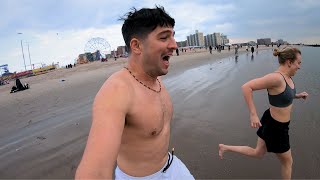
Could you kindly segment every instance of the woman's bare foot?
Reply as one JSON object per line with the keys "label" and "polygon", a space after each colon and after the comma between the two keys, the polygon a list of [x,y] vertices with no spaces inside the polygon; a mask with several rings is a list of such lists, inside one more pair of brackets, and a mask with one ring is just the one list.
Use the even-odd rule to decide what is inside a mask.
{"label": "woman's bare foot", "polygon": [[225,150],[224,144],[219,144],[219,153],[220,159],[223,159],[223,154],[226,149]]}

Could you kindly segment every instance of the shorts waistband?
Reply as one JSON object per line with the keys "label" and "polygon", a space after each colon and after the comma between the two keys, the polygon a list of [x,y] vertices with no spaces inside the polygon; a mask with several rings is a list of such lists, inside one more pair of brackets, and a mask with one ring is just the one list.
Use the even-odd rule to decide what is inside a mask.
{"label": "shorts waistband", "polygon": [[275,119],[271,116],[270,109],[267,109],[265,112],[268,118],[269,119],[271,120],[266,122],[272,124],[279,126],[289,126],[290,122],[290,120],[287,122],[281,122]]}
{"label": "shorts waistband", "polygon": [[173,161],[174,157],[174,155],[172,153],[168,152],[168,160],[166,164],[158,171],[150,175],[142,177],[137,177],[131,176],[122,171],[118,166],[117,166],[115,171],[119,171],[116,174],[120,175],[119,179],[150,179],[160,177],[162,173],[165,173],[170,167]]}

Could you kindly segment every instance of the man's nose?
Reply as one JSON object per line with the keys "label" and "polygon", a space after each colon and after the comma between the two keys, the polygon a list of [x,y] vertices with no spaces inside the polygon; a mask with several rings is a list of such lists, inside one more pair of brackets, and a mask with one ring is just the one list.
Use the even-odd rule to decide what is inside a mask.
{"label": "man's nose", "polygon": [[170,42],[168,47],[171,49],[177,49],[177,44],[174,38],[172,38],[172,40]]}

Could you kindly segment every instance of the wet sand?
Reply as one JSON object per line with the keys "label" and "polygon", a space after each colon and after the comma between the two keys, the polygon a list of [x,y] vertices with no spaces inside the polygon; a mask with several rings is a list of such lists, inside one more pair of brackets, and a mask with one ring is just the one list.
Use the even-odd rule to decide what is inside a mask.
{"label": "wet sand", "polygon": [[[234,57],[217,62],[210,63],[187,71],[179,76],[167,79],[167,85],[173,98],[175,110],[171,140],[171,146],[175,147],[176,153],[187,165],[196,178],[206,179],[217,178],[246,179],[270,179],[281,178],[280,173],[280,164],[275,155],[271,153],[267,154],[262,160],[252,159],[241,155],[228,152],[224,154],[224,160],[220,160],[218,153],[218,144],[222,143],[234,145],[244,145],[255,146],[257,140],[256,129],[250,128],[249,114],[240,88],[242,84],[249,80],[266,74],[273,71],[279,66],[276,58],[272,56],[271,50],[255,53],[252,60],[251,55],[241,54],[236,62]],[[319,75],[319,71],[311,70],[314,66],[311,62],[303,62],[301,71],[293,78],[296,84],[297,92],[307,91],[311,97],[306,101],[300,100],[295,100],[290,128],[290,133],[292,152],[294,160],[293,173],[292,178],[305,178],[320,179],[320,142],[314,138],[319,136],[320,118],[319,108],[320,96],[320,86],[317,82]],[[259,91],[254,93],[254,99],[260,118],[268,106],[267,91]]]}
{"label": "wet sand", "polygon": [[[240,89],[241,85],[248,80],[272,71],[277,67],[277,62],[271,55],[271,50],[263,50],[259,46],[258,53],[253,53],[255,58],[251,59],[251,52],[247,55],[244,48],[240,49],[240,56],[236,62],[233,52],[227,50],[211,55],[207,52],[188,53],[173,57],[170,61],[170,72],[163,78],[174,104],[174,115],[172,123],[171,142],[170,146],[175,147],[177,156],[183,160],[192,173],[197,179],[220,178],[280,178],[279,169],[280,165],[274,155],[269,154],[262,160],[257,160],[226,152],[224,161],[218,158],[218,143],[255,146],[257,137],[254,130],[249,127],[249,117]],[[68,70],[59,70],[49,74],[21,80],[31,84],[32,89],[17,93],[13,96],[6,91],[6,87],[0,87],[0,97],[1,101],[0,110],[1,118],[0,137],[0,178],[14,178],[43,179],[47,178],[68,179],[73,178],[84,149],[91,122],[91,110],[93,98],[103,83],[111,74],[124,66],[126,59],[121,59],[116,62],[111,61],[104,64],[99,62],[81,66]],[[314,97],[306,102],[296,101],[291,126],[291,144],[293,151],[294,161],[293,178],[320,178],[318,170],[320,166],[320,141],[308,141],[319,135],[318,126],[319,113],[316,109],[319,103],[319,85],[315,85],[315,80],[310,80],[311,74],[294,79],[298,87],[309,86],[309,94]],[[254,95],[256,104],[260,116],[267,107],[267,99],[266,92],[259,92]]]}

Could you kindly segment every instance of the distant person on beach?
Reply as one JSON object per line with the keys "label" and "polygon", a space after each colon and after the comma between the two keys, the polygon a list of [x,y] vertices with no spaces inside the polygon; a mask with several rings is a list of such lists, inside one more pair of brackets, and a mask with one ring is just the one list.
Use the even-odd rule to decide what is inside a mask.
{"label": "distant person on beach", "polygon": [[239,46],[237,44],[235,47],[235,55],[238,56],[238,52]]}
{"label": "distant person on beach", "polygon": [[251,50],[253,56],[254,51],[254,47],[252,46],[251,45]]}
{"label": "distant person on beach", "polygon": [[14,93],[19,91],[23,91],[24,90],[29,89],[29,84],[26,83],[25,85],[22,84],[19,78],[16,78],[16,81],[15,86],[12,87],[10,93]]}
{"label": "distant person on beach", "polygon": [[[254,79],[244,84],[242,87],[244,97],[249,109],[250,117],[250,124],[252,128],[259,128],[257,132],[258,138],[256,147],[252,148],[247,146],[234,146],[219,144],[219,155],[222,160],[224,152],[229,151],[235,152],[255,158],[262,158],[266,152],[271,152],[276,154],[281,164],[281,174],[283,179],[291,179],[292,167],[293,160],[292,158],[289,139],[289,126],[292,107],[293,103],[293,99],[307,98],[308,94],[304,92],[297,94],[295,85],[291,77],[295,75],[300,68],[301,62],[301,52],[299,49],[291,47],[287,47],[281,50],[275,49],[273,53],[274,56],[278,56],[279,68],[275,71],[260,78]],[[269,104],[270,108],[266,110],[260,121],[257,114],[253,99],[253,91],[261,90],[266,88],[268,92]]]}
{"label": "distant person on beach", "polygon": [[212,49],[213,49],[211,45],[210,44],[209,49],[210,54],[212,54]]}
{"label": "distant person on beach", "polygon": [[179,56],[179,49],[177,47],[176,51],[176,55]]}
{"label": "distant person on beach", "polygon": [[248,53],[248,46],[246,44],[246,50]]}
{"label": "distant person on beach", "polygon": [[145,8],[138,10],[134,8],[123,17],[124,23],[122,27],[122,32],[124,40],[129,51],[128,61],[126,66],[109,77],[96,95],[93,105],[92,124],[86,147],[81,161],[76,173],[76,179],[166,179],[184,179],[182,180],[194,179],[187,168],[180,159],[175,156],[173,152],[168,152],[170,136],[170,126],[173,114],[173,105],[169,94],[162,81],[161,76],[168,74],[169,61],[177,46],[174,36],[174,30],[175,20],[166,13],[163,7],[156,6],[154,9]]}

